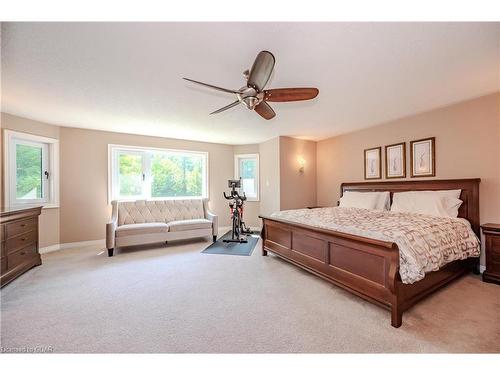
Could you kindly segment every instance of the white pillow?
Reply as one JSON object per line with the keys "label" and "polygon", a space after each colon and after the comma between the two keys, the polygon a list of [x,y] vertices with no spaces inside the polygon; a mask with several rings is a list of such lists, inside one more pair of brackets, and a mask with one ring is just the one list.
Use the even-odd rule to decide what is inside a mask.
{"label": "white pillow", "polygon": [[390,206],[390,192],[356,192],[346,191],[340,199],[339,204],[340,207],[349,207],[369,209],[382,210],[389,210]]}
{"label": "white pillow", "polygon": [[393,202],[391,207],[391,211],[400,212],[405,212],[455,218],[458,216],[458,210],[463,201],[457,198],[457,194],[460,195],[460,190],[451,190],[449,191],[415,191],[395,193],[393,197]]}
{"label": "white pillow", "polygon": [[447,190],[429,191],[422,191],[424,192],[437,193],[443,196],[459,199],[461,194],[461,189],[458,189],[454,190]]}
{"label": "white pillow", "polygon": [[379,197],[379,202],[377,207],[376,209],[389,211],[390,209],[391,204],[390,197],[390,192],[378,192],[380,199]]}

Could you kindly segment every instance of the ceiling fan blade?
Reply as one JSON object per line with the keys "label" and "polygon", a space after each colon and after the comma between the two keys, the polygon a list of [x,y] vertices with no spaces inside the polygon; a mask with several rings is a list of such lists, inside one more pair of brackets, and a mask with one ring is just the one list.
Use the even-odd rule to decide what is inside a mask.
{"label": "ceiling fan blade", "polygon": [[267,120],[273,119],[272,118],[276,115],[273,109],[264,101],[261,102],[261,103],[257,105],[254,109],[258,114]]}
{"label": "ceiling fan blade", "polygon": [[219,113],[231,108],[241,103],[240,102],[239,100],[238,100],[234,102],[213,112],[211,113],[210,114],[210,115]]}
{"label": "ceiling fan blade", "polygon": [[319,90],[316,88],[282,88],[278,89],[273,89],[265,90],[264,100],[271,102],[283,102],[294,101],[309,100],[315,98],[319,94]]}
{"label": "ceiling fan blade", "polygon": [[273,70],[275,63],[275,58],[270,52],[266,51],[261,51],[257,56],[250,71],[250,73],[247,81],[247,85],[254,88],[259,91],[263,90],[269,79]]}
{"label": "ceiling fan blade", "polygon": [[198,84],[211,88],[217,90],[229,93],[237,94],[240,92],[238,91],[232,90],[223,88],[205,83],[191,79],[187,78],[182,78],[185,80]]}

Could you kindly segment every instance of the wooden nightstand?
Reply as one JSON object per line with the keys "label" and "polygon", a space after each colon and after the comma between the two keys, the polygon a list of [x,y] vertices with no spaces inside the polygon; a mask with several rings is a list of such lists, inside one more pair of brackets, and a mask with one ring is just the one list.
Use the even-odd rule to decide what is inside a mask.
{"label": "wooden nightstand", "polygon": [[486,270],[483,273],[483,281],[495,283],[500,284],[500,224],[487,223],[481,226],[485,239]]}

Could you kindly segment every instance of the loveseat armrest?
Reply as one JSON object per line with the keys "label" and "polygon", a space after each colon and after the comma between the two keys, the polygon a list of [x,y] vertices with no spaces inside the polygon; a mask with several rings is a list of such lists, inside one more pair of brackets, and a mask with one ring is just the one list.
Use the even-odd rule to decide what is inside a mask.
{"label": "loveseat armrest", "polygon": [[115,246],[115,235],[116,229],[118,225],[118,211],[117,202],[113,200],[112,205],[112,216],[110,221],[106,225],[106,247],[109,249],[113,249]]}
{"label": "loveseat armrest", "polygon": [[217,236],[218,234],[218,216],[207,209],[206,212],[206,219],[212,222],[212,231],[214,236]]}

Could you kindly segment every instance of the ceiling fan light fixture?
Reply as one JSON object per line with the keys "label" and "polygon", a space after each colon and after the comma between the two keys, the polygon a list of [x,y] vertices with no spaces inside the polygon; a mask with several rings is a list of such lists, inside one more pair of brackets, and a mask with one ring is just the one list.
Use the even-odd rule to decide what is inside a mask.
{"label": "ceiling fan light fixture", "polygon": [[307,100],[315,98],[320,91],[316,88],[287,88],[264,90],[274,69],[275,59],[273,55],[268,51],[261,51],[257,56],[250,70],[246,69],[243,73],[247,82],[246,86],[243,87],[238,90],[232,90],[208,84],[187,78],[185,80],[217,90],[229,93],[236,94],[238,100],[211,113],[212,114],[217,114],[235,106],[240,103],[244,103],[248,109],[253,110],[266,120],[270,120],[276,115],[273,109],[266,102],[285,102]]}
{"label": "ceiling fan light fixture", "polygon": [[250,108],[252,111],[259,102],[259,99],[255,97],[245,97],[243,100],[243,101],[249,110]]}

